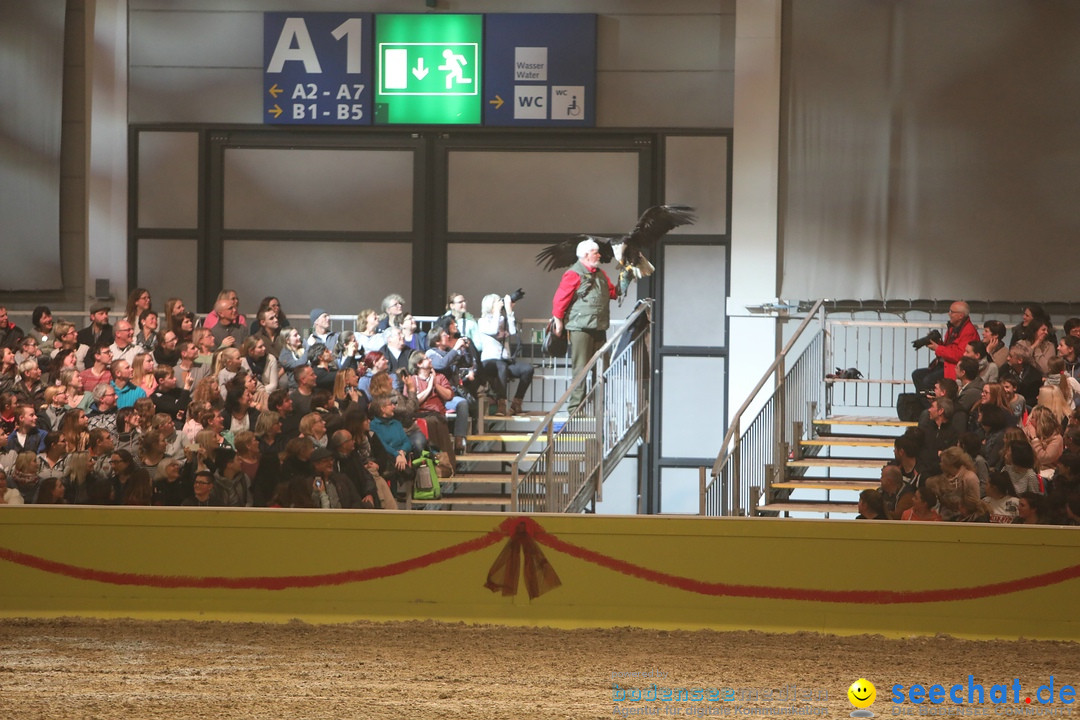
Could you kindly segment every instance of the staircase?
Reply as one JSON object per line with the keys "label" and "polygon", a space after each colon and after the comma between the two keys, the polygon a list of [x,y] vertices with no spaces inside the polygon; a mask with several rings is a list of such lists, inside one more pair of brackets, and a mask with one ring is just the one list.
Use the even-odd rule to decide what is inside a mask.
{"label": "staircase", "polygon": [[[650,353],[652,322],[650,301],[642,301],[625,322],[568,385],[564,393],[547,412],[530,412],[513,416],[485,415],[486,403],[481,399],[481,415],[477,433],[467,436],[468,452],[459,456],[455,475],[442,481],[442,498],[428,501],[406,500],[406,508],[449,509],[525,512],[582,512],[601,498],[603,481],[636,444],[647,439],[651,386]],[[565,404],[574,390],[583,384],[586,388],[584,400],[573,413],[566,413]]]}
{"label": "staircase", "polygon": [[837,415],[813,420],[811,434],[797,443],[798,449],[786,463],[787,473],[783,479],[772,483],[772,496],[756,509],[760,515],[807,516],[853,515],[857,513],[858,496],[861,490],[878,488],[881,467],[893,458],[893,440],[907,428],[916,424],[885,417],[865,415]]}
{"label": "staircase", "polygon": [[[479,422],[479,433],[467,435],[468,452],[458,456],[458,464],[454,476],[441,481],[443,497],[436,500],[415,500],[410,497],[406,502],[406,509],[462,509],[499,512],[508,510],[512,503],[510,488],[513,478],[511,468],[533,432],[544,418],[545,413],[527,412],[518,415],[506,416],[483,414]],[[523,453],[523,462],[536,461],[536,451]],[[483,410],[489,410],[491,405],[481,398],[480,403]]]}
{"label": "staircase", "polygon": [[[913,368],[925,366],[930,359],[924,351],[914,351],[910,341],[921,336],[937,321],[913,322],[877,319],[827,318],[823,301],[819,300],[807,312],[801,323],[732,420],[701,498],[701,514],[800,517],[852,516],[857,513],[858,494],[865,489],[879,487],[880,468],[893,458],[893,440],[913,424],[897,420],[894,409],[898,393],[911,391],[908,379]],[[773,390],[744,432],[741,419],[770,382]],[[826,376],[834,368],[859,368],[866,377],[850,378]]]}

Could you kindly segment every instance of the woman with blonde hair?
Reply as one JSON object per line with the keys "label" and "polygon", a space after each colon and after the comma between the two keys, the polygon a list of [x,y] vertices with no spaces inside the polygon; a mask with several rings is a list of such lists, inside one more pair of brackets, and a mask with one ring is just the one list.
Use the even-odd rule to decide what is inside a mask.
{"label": "woman with blonde hair", "polygon": [[87,449],[89,437],[89,422],[84,410],[77,408],[73,408],[63,417],[58,431],[66,440],[69,452],[83,451]]}
{"label": "woman with blonde hair", "polygon": [[131,383],[142,388],[148,399],[157,389],[157,380],[154,375],[154,371],[155,365],[153,355],[149,352],[143,352],[136,355],[131,365],[132,373]]}
{"label": "woman with blonde hair", "polygon": [[326,421],[322,414],[318,412],[312,412],[303,416],[300,420],[299,425],[299,429],[301,436],[306,438],[312,442],[316,447],[322,448],[326,448],[329,440],[326,430]]}
{"label": "woman with blonde hair", "polygon": [[281,373],[279,369],[278,358],[270,352],[268,345],[263,337],[249,336],[244,342],[241,348],[242,363],[257,379],[267,395],[278,388]]}
{"label": "woman with blonde hair", "polygon": [[1036,465],[1035,469],[1037,473],[1041,474],[1054,468],[1064,449],[1064,441],[1061,421],[1049,407],[1041,404],[1033,408],[1023,428],[1025,435],[1035,454]]}
{"label": "woman with blonde hair", "polygon": [[192,402],[203,402],[220,406],[223,402],[220,388],[216,377],[212,376],[208,376],[200,379],[195,385],[191,392],[191,398]]}
{"label": "woman with blonde hair", "polygon": [[225,386],[243,367],[243,361],[240,350],[234,347],[231,347],[220,350],[217,356],[213,371],[219,386],[219,391],[223,398],[225,395]]}
{"label": "woman with blonde hair", "polygon": [[360,393],[357,387],[359,378],[356,369],[351,367],[347,367],[336,371],[333,398],[339,412],[343,414],[350,408],[356,406],[360,399]]}
{"label": "woman with blonde hair", "polygon": [[980,503],[980,490],[973,460],[961,447],[953,446],[941,451],[940,458],[942,474],[928,481],[932,486],[939,502],[939,512],[944,520],[965,520]]}
{"label": "woman with blonde hair", "polygon": [[76,408],[84,410],[88,410],[93,400],[92,393],[84,391],[82,380],[76,368],[64,368],[59,372],[58,384],[67,389],[67,400],[69,408]]}
{"label": "woman with blonde hair", "polygon": [[74,504],[89,504],[89,492],[88,481],[91,477],[91,463],[89,453],[85,451],[76,451],[69,454],[65,463],[65,472],[64,483],[67,489],[66,496],[69,503]]}
{"label": "woman with blonde hair", "polygon": [[292,373],[298,368],[308,364],[308,355],[300,332],[293,326],[282,331],[283,347],[278,357],[278,365],[285,374],[290,387],[295,387],[295,380]]}
{"label": "woman with blonde hair", "polygon": [[195,434],[194,445],[198,446],[198,453],[203,458],[211,458],[214,452],[217,448],[225,446],[219,433],[211,429],[204,429]]}
{"label": "woman with blonde hair", "polygon": [[1069,414],[1075,406],[1074,401],[1074,389],[1072,384],[1078,381],[1062,372],[1063,362],[1060,358],[1054,358],[1051,362],[1059,367],[1058,372],[1050,374],[1044,379],[1044,383],[1038,392],[1036,405],[1044,405],[1051,409],[1064,425]]}
{"label": "woman with blonde hair", "polygon": [[357,314],[356,325],[359,330],[355,332],[355,338],[363,353],[376,352],[381,352],[386,343],[384,334],[378,330],[379,316],[374,309],[363,309]]}
{"label": "woman with blonde hair", "polygon": [[31,504],[40,482],[39,473],[39,459],[37,454],[31,451],[18,452],[13,468],[8,476],[10,486],[14,486],[21,494],[25,504]]}
{"label": "woman with blonde hair", "polygon": [[259,441],[260,452],[281,452],[285,446],[281,436],[282,430],[281,417],[279,413],[272,411],[261,412],[256,422],[254,433]]}

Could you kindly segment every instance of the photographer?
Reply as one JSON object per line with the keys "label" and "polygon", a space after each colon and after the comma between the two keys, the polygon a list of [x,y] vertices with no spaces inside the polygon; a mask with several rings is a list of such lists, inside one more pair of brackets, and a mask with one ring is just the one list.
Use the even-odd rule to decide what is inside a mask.
{"label": "photographer", "polygon": [[928,367],[916,369],[912,373],[912,379],[917,392],[924,393],[932,390],[935,382],[942,377],[956,380],[956,363],[961,358],[968,343],[979,339],[979,333],[969,319],[969,307],[966,302],[958,301],[950,305],[949,320],[944,338],[940,340],[933,339],[933,333],[912,343],[915,348],[927,347],[936,355]]}
{"label": "photographer", "polygon": [[467,399],[471,407],[476,410],[476,398],[479,389],[486,379],[482,377],[479,355],[474,344],[460,332],[456,321],[453,317],[443,316],[429,333],[427,355],[431,358],[435,370],[447,378],[458,395]]}
{"label": "photographer", "polygon": [[512,378],[518,379],[518,385],[508,413],[514,415],[522,413],[522,402],[531,384],[534,372],[533,365],[515,359],[520,342],[512,304],[524,297],[524,291],[519,289],[512,294],[502,297],[496,294],[490,294],[484,297],[482,303],[482,314],[478,322],[479,330],[478,338],[482,365],[497,399],[497,415],[508,416],[507,407],[508,382]]}

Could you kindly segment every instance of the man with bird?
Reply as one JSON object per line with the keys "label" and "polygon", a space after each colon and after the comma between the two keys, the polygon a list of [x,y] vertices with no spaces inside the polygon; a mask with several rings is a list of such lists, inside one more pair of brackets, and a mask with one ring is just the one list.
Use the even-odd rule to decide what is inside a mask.
{"label": "man with bird", "polygon": [[[694,222],[693,208],[679,205],[660,205],[646,210],[631,233],[614,238],[606,238],[584,235],[547,247],[537,255],[537,262],[549,270],[570,266],[564,273],[553,298],[552,313],[555,334],[560,335],[567,331],[570,344],[573,377],[579,373],[606,341],[606,332],[610,323],[610,300],[625,295],[631,281],[650,275],[654,269],[642,252],[643,247],[651,245],[673,228]],[[620,265],[619,288],[615,286],[599,264],[616,259]],[[572,414],[584,399],[585,387],[583,383],[575,389],[568,402],[568,409]]]}

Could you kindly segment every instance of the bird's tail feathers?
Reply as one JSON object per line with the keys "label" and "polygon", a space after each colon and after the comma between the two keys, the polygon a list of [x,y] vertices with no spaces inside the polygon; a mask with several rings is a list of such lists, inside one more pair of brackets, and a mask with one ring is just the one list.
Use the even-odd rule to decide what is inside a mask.
{"label": "bird's tail feathers", "polygon": [[638,279],[652,275],[656,269],[644,256],[640,256],[638,262],[634,265],[632,269],[635,276]]}

